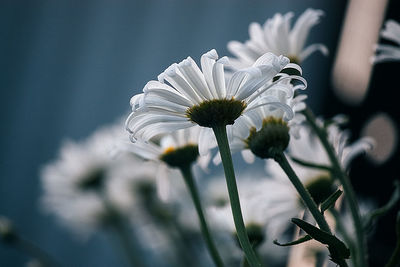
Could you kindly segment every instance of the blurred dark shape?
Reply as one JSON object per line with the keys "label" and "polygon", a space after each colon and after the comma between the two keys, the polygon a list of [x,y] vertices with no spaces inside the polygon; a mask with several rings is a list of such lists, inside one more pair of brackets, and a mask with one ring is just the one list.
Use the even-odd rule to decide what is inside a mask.
{"label": "blurred dark shape", "polygon": [[[325,103],[325,107],[323,113],[324,117],[331,117],[339,113],[343,113],[349,116],[349,128],[352,134],[352,139],[358,139],[361,135],[366,123],[377,113],[384,113],[393,123],[394,129],[400,129],[400,120],[398,104],[399,102],[395,91],[399,89],[398,80],[398,71],[400,68],[400,62],[391,62],[389,63],[380,63],[373,66],[371,79],[364,99],[358,106],[354,106],[353,103],[343,102],[343,98],[337,96],[332,88],[324,99]],[[370,200],[374,200],[378,206],[384,205],[389,199],[394,189],[393,180],[399,180],[400,176],[400,150],[398,145],[393,147],[393,151],[386,161],[376,164],[371,164],[371,160],[366,157],[360,157],[354,160],[350,173],[350,177],[356,191],[361,199]],[[400,207],[398,203],[395,208],[386,215],[379,219],[374,232],[370,234],[369,245],[368,243],[369,252],[370,266],[383,266],[387,263],[394,248],[396,240],[395,229],[396,215]],[[390,18],[400,22],[400,5],[399,1],[389,1],[384,21]],[[384,133],[383,127],[379,132],[383,136],[389,133]],[[394,137],[398,140],[398,136]]]}
{"label": "blurred dark shape", "polygon": [[333,69],[332,77],[333,87],[338,98],[349,105],[358,105],[364,100],[367,93],[372,69],[371,59],[374,52],[372,48],[377,42],[379,38],[379,32],[383,22],[386,5],[388,0],[374,1],[354,0],[350,0],[347,8],[343,26]]}

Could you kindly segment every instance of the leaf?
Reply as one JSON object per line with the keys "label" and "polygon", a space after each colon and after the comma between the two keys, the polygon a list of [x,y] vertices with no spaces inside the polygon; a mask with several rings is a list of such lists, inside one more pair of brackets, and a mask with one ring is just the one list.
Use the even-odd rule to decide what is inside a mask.
{"label": "leaf", "polygon": [[324,244],[329,245],[330,242],[332,242],[332,235],[310,224],[309,223],[297,218],[292,218],[291,221],[303,230],[313,238],[318,241]]}
{"label": "leaf", "polygon": [[329,250],[332,261],[340,265],[344,262],[344,260],[350,258],[350,251],[344,243],[339,239],[335,236],[320,229],[300,219],[292,218],[292,222],[298,226],[308,234],[314,239],[322,243],[327,245]]}
{"label": "leaf", "polygon": [[331,167],[327,165],[323,165],[310,162],[306,161],[296,157],[290,156],[291,160],[298,164],[299,164],[306,167],[318,169],[325,170],[331,172],[333,171]]}
{"label": "leaf", "polygon": [[279,246],[290,246],[300,244],[306,242],[313,239],[312,238],[310,235],[306,235],[302,237],[301,237],[296,240],[286,243],[279,243],[276,238],[273,242],[273,243]]}
{"label": "leaf", "polygon": [[338,198],[342,195],[343,191],[342,192],[339,188],[338,190],[329,196],[321,205],[320,210],[321,208],[321,213],[323,213],[327,210],[334,206]]}

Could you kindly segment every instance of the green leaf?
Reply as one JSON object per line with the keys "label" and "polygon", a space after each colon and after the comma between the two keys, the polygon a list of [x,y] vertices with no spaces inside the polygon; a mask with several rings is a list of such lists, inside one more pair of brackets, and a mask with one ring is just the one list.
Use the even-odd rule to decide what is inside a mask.
{"label": "green leaf", "polygon": [[339,188],[337,191],[332,194],[322,203],[320,208],[322,213],[323,213],[327,210],[334,206],[338,198],[342,195],[343,191],[342,192]]}
{"label": "green leaf", "polygon": [[333,235],[330,234],[314,226],[303,220],[296,218],[292,218],[291,221],[303,230],[313,238],[318,241],[324,244],[328,245],[332,240]]}
{"label": "green leaf", "polygon": [[325,170],[331,172],[332,172],[332,168],[330,166],[326,165],[318,164],[307,161],[304,160],[296,157],[290,156],[291,160],[298,164],[299,164],[306,167],[318,169]]}
{"label": "green leaf", "polygon": [[344,243],[339,239],[335,236],[324,231],[312,225],[305,221],[296,218],[292,218],[292,222],[303,230],[314,239],[322,243],[327,245],[329,250],[332,261],[340,265],[344,262],[344,260],[350,258],[350,251]]}
{"label": "green leaf", "polygon": [[306,242],[313,239],[312,238],[310,235],[306,235],[302,237],[301,237],[296,240],[286,243],[279,243],[276,238],[273,242],[275,245],[282,246],[290,246],[300,244]]}

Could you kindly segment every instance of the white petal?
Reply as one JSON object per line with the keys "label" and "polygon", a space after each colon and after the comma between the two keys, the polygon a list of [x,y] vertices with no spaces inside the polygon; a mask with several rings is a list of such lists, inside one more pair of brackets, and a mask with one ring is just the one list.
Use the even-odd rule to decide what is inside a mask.
{"label": "white petal", "polygon": [[246,161],[244,162],[250,163],[248,164],[254,163],[255,159],[255,155],[248,149],[245,149],[241,151],[243,158]]}
{"label": "white petal", "polygon": [[201,60],[201,65],[202,71],[211,94],[215,100],[219,97],[218,96],[216,89],[214,85],[213,76],[213,67],[215,63],[218,58],[218,55],[215,49],[214,49],[202,55]]}
{"label": "white petal", "polygon": [[291,52],[297,55],[301,52],[305,44],[306,39],[308,36],[310,31],[313,26],[319,23],[320,17],[324,14],[322,10],[316,10],[309,8],[298,18],[294,26],[290,35],[291,42],[293,45]]}
{"label": "white petal", "polygon": [[211,149],[217,146],[216,140],[213,133],[212,129],[210,128],[201,127],[198,144],[200,157],[201,156],[204,156],[208,154],[210,150]]}
{"label": "white petal", "polygon": [[299,60],[302,61],[308,57],[310,55],[316,51],[320,51],[324,56],[327,56],[329,53],[328,49],[325,45],[321,44],[313,44],[306,47],[306,48],[302,50],[298,57],[299,57]]}
{"label": "white petal", "polygon": [[187,98],[193,102],[197,104],[202,102],[202,100],[198,95],[194,89],[190,85],[178,72],[177,64],[173,64],[164,72],[165,74],[164,79],[169,83],[178,91]]}
{"label": "white petal", "polygon": [[228,98],[235,97],[240,89],[244,85],[247,80],[252,78],[255,77],[261,77],[262,72],[259,68],[251,67],[243,69],[242,69],[234,73],[228,83],[227,89],[227,93],[226,97]]}
{"label": "white petal", "polygon": [[202,96],[203,100],[208,99],[212,99],[212,96],[210,90],[209,90],[205,79],[203,74],[197,65],[192,58],[188,57],[188,58],[180,63],[179,64],[180,69],[185,78],[192,87],[193,88],[195,88],[198,93]]}
{"label": "white petal", "polygon": [[221,99],[225,98],[226,94],[225,80],[224,71],[224,65],[222,64],[226,63],[227,58],[225,57],[219,60],[214,64],[212,72],[213,80],[213,81],[218,98]]}

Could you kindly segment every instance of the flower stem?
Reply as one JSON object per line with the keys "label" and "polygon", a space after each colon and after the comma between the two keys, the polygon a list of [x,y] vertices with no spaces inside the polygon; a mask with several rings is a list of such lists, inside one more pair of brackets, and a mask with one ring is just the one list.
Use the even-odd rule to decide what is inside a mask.
{"label": "flower stem", "polygon": [[[331,213],[334,219],[336,224],[336,228],[337,232],[339,232],[343,238],[343,241],[346,243],[350,250],[352,255],[356,255],[356,245],[350,237],[343,224],[341,220],[340,221],[340,216],[339,212],[335,209],[330,209],[330,213]],[[351,257],[350,261],[351,260],[354,266],[356,266],[356,259],[355,257]]]}
{"label": "flower stem", "polygon": [[385,266],[386,267],[394,267],[398,266],[399,263],[400,265],[400,242],[398,241],[391,257],[389,261]]}
{"label": "flower stem", "polygon": [[121,244],[122,249],[124,249],[126,255],[129,262],[131,266],[145,266],[137,252],[135,248],[136,248],[135,243],[134,245],[131,238],[132,234],[129,229],[125,222],[121,218],[117,218],[114,222],[113,228],[114,228],[116,235],[119,240]]}
{"label": "flower stem", "polygon": [[198,191],[196,187],[194,179],[192,174],[190,165],[179,168],[183,176],[187,186],[189,190],[196,210],[199,218],[201,230],[202,233],[209,251],[214,262],[217,267],[221,267],[224,266],[223,262],[214,243],[209,230],[207,224],[203,211]]}
{"label": "flower stem", "polygon": [[27,253],[31,256],[35,258],[40,261],[40,263],[44,266],[61,266],[60,263],[53,259],[48,253],[38,246],[30,241],[22,238],[18,235],[15,235],[13,241],[16,247]]}
{"label": "flower stem", "polygon": [[312,128],[319,138],[327,153],[332,165],[334,171],[342,185],[345,193],[345,198],[349,206],[353,220],[356,231],[356,236],[358,247],[357,266],[364,267],[368,267],[367,258],[367,246],[363,226],[355,193],[353,189],[350,181],[348,177],[342,169],[334,149],[330,143],[329,143],[327,134],[325,130],[321,128],[317,125],[315,117],[311,110],[308,108],[303,111],[303,113]]}
{"label": "flower stem", "polygon": [[396,223],[396,229],[397,241],[396,246],[389,261],[385,266],[386,267],[392,267],[399,266],[400,262],[400,210],[397,214]]}
{"label": "flower stem", "polygon": [[318,208],[316,204],[312,198],[310,194],[304,186],[288,162],[286,157],[282,151],[281,153],[277,153],[275,157],[274,156],[275,161],[279,164],[284,171],[295,188],[309,210],[321,229],[322,230],[328,233],[331,233],[331,230],[324,217]]}
{"label": "flower stem", "polygon": [[261,266],[261,265],[252,247],[248,237],[242,215],[239,198],[232,158],[228,141],[226,129],[226,125],[217,125],[212,128],[214,132],[218,145],[224,169],[227,185],[231,206],[233,217],[238,238],[241,246],[249,264],[252,267]]}
{"label": "flower stem", "polygon": [[140,256],[137,250],[137,246],[133,237],[134,237],[129,225],[127,223],[126,218],[117,211],[106,197],[103,196],[103,203],[108,213],[108,222],[107,220],[108,225],[113,231],[121,246],[121,249],[124,250],[126,256],[130,266],[134,267],[135,266],[146,266]]}

